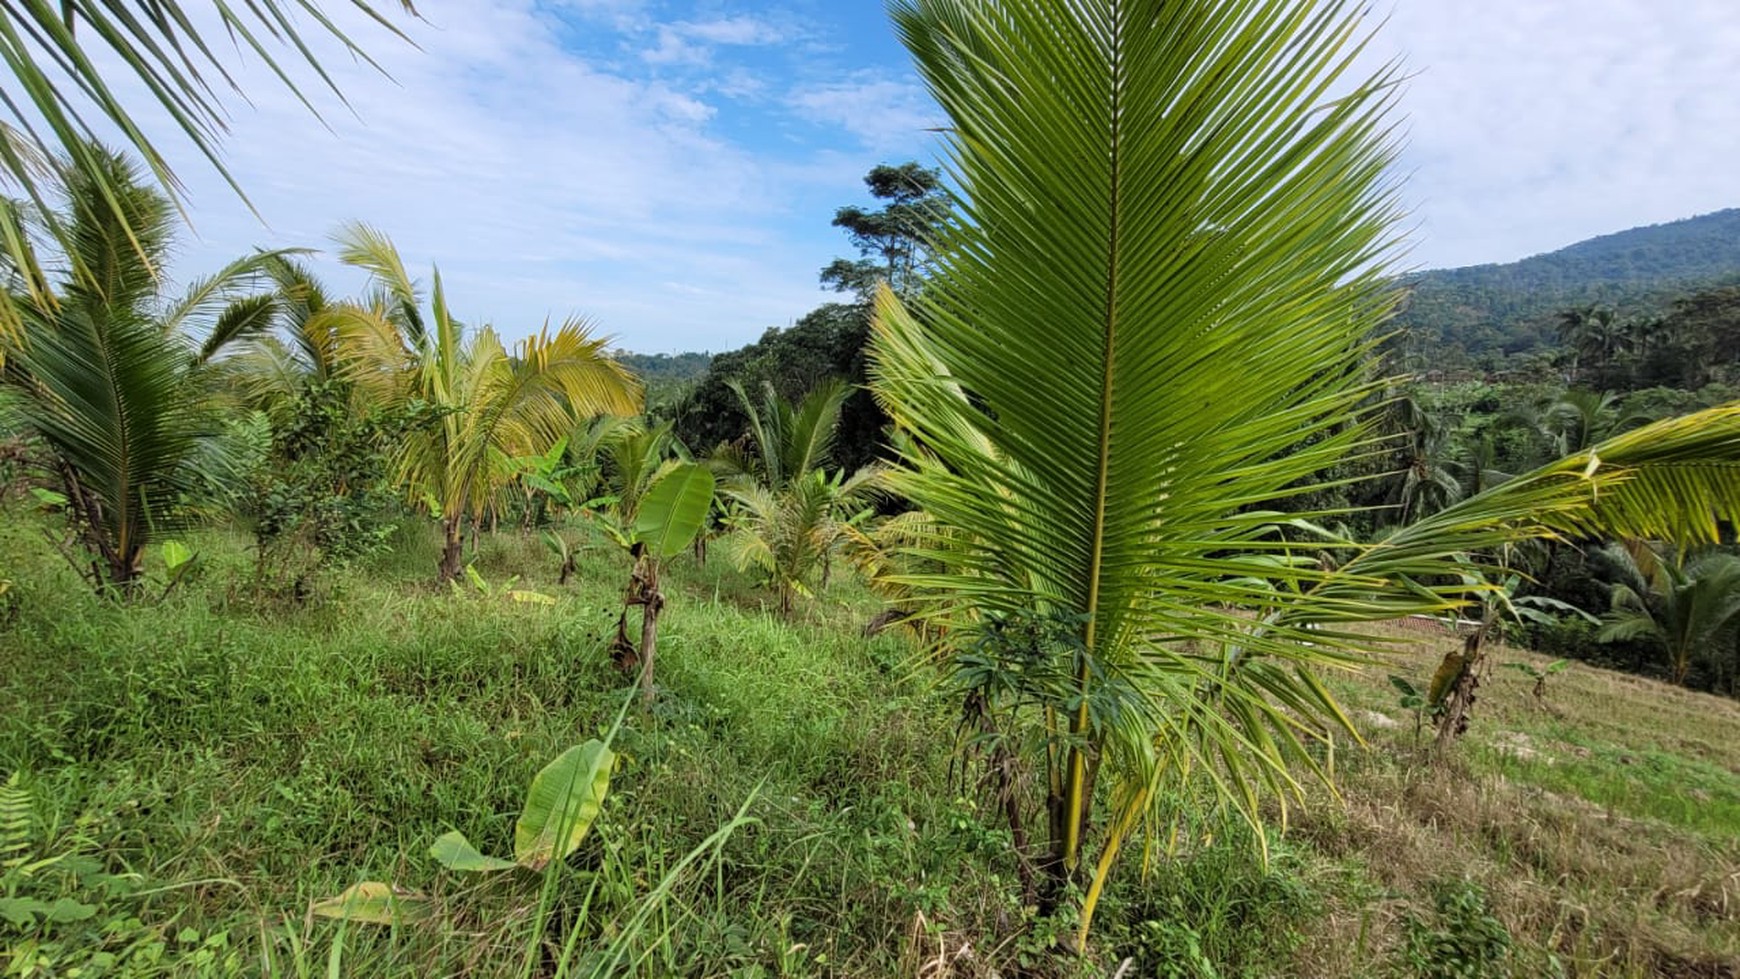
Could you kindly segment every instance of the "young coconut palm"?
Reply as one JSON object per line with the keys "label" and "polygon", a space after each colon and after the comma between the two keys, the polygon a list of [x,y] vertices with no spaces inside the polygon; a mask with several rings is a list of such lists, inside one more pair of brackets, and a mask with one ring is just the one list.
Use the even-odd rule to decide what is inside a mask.
{"label": "young coconut palm", "polygon": [[[1371,424],[1349,424],[1370,392],[1369,339],[1392,311],[1397,209],[1388,179],[1394,69],[1366,79],[1347,76],[1363,40],[1363,5],[1337,0],[895,0],[896,28],[948,118],[946,161],[957,198],[916,317],[885,291],[877,307],[872,390],[911,440],[891,484],[935,520],[936,534],[913,549],[943,569],[903,576],[926,617],[939,625],[965,701],[976,713],[1016,844],[1039,835],[1035,887],[1041,907],[1055,907],[1081,882],[1080,944],[1124,841],[1144,830],[1157,845],[1169,797],[1206,791],[1260,824],[1259,796],[1298,790],[1292,770],[1317,765],[1306,744],[1348,723],[1315,674],[1370,652],[1372,640],[1343,624],[1460,606],[1465,558],[1520,538],[1622,525],[1671,536],[1713,536],[1717,517],[1740,516],[1740,407],[1644,429],[1444,508],[1372,545],[1336,541],[1337,562],[1320,561],[1321,540],[1298,540],[1310,514],[1277,514],[1264,507],[1313,490],[1337,462],[1381,449]],[[1022,761],[1034,771],[999,778]]]}
{"label": "young coconut palm", "polygon": [[345,321],[351,306],[330,296],[326,288],[306,265],[289,256],[275,256],[265,262],[263,269],[277,295],[277,319],[271,331],[251,338],[224,361],[229,384],[246,404],[264,411],[278,420],[307,390],[340,381],[339,325]]}
{"label": "young coconut palm", "polygon": [[[258,290],[265,282],[264,268],[283,253],[261,253],[236,261],[213,276],[194,281],[182,297],[165,296],[162,275],[177,221],[168,199],[144,183],[138,168],[118,154],[102,150],[100,178],[80,169],[67,169],[65,213],[57,219],[74,251],[49,261],[59,273],[39,282],[40,304],[23,289],[13,294],[28,332],[8,351],[4,379],[18,391],[20,418],[51,454],[79,540],[92,557],[86,576],[96,586],[129,594],[138,582],[146,549],[153,539],[190,518],[189,505],[223,475],[223,458],[214,449],[222,425],[210,402],[218,378],[214,363],[230,346],[268,329],[276,312],[276,296]],[[14,286],[32,274],[31,267],[9,269]]]}
{"label": "young coconut palm", "polygon": [[797,596],[811,594],[809,579],[820,569],[825,587],[833,556],[846,540],[849,523],[861,515],[880,487],[880,467],[865,467],[848,477],[839,471],[829,475],[822,468],[832,446],[842,404],[850,389],[837,379],[818,386],[796,406],[779,397],[770,384],[764,384],[762,405],[755,405],[739,383],[731,383],[749,418],[753,454],[722,452],[715,457],[719,465],[731,472],[722,492],[733,507],[722,547],[738,569],[761,572],[776,589],[781,615],[791,614]]}
{"label": "young coconut palm", "polygon": [[1620,580],[1612,586],[1611,609],[1603,618],[1603,626],[1597,637],[1600,642],[1645,641],[1665,651],[1674,683],[1683,685],[1694,658],[1710,655],[1718,640],[1727,636],[1740,615],[1740,557],[1719,550],[1688,558],[1661,554],[1644,542],[1632,541],[1605,547],[1601,556],[1619,572]]}
{"label": "young coconut palm", "polygon": [[607,337],[594,337],[583,320],[570,319],[553,332],[546,328],[510,350],[488,325],[469,334],[449,310],[438,270],[434,276],[427,313],[422,306],[422,296],[389,238],[365,226],[352,224],[339,234],[341,260],[368,271],[375,289],[367,304],[347,306],[337,327],[347,376],[374,404],[403,409],[417,403],[427,407],[429,418],[409,431],[396,449],[395,472],[410,500],[425,503],[441,520],[444,541],[438,571],[442,581],[459,576],[465,519],[479,520],[498,492],[516,473],[514,459],[545,451],[587,419],[600,415],[633,415],[641,409],[641,389],[631,373],[606,353]]}

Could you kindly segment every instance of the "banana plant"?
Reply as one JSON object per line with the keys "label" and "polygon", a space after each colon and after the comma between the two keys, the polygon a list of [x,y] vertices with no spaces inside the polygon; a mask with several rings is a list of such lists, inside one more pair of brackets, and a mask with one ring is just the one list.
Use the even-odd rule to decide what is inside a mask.
{"label": "banana plant", "polygon": [[1409,680],[1396,674],[1389,674],[1388,680],[1399,695],[1398,705],[1405,710],[1411,711],[1415,718],[1414,739],[1417,748],[1426,713],[1434,707],[1426,700],[1426,693],[1421,691]]}
{"label": "banana plant", "polygon": [[[492,584],[476,569],[475,564],[466,564],[463,573],[473,592],[488,600],[506,599],[523,604],[546,605],[555,605],[557,599],[539,592],[515,587],[520,579],[518,575],[512,576],[500,584]],[[448,583],[456,596],[465,594],[465,590],[456,579]]]}
{"label": "banana plant", "polygon": [[[600,521],[607,534],[634,559],[613,649],[619,664],[628,669],[638,666],[643,705],[650,709],[654,697],[653,676],[658,620],[665,601],[660,585],[663,563],[688,549],[705,523],[713,503],[716,485],[714,474],[701,464],[682,462],[667,465],[651,482],[638,500],[632,522]],[[627,634],[627,612],[638,605],[642,611],[642,626],[638,649]]]}
{"label": "banana plant", "polygon": [[577,555],[575,545],[558,530],[550,530],[541,535],[546,547],[560,560],[558,586],[565,586],[570,576],[577,570]]}
{"label": "banana plant", "polygon": [[457,829],[437,838],[429,854],[446,868],[462,871],[483,873],[520,867],[538,873],[552,862],[564,859],[578,849],[598,815],[608,790],[609,782],[616,756],[603,740],[593,739],[570,748],[546,765],[533,779],[514,832],[514,856],[511,860],[483,854]]}
{"label": "banana plant", "polygon": [[1599,620],[1571,604],[1545,596],[1518,596],[1522,576],[1507,571],[1509,549],[1502,549],[1498,574],[1464,573],[1472,605],[1480,611],[1477,625],[1463,637],[1462,647],[1446,654],[1433,677],[1426,696],[1438,724],[1436,743],[1440,749],[1465,732],[1481,676],[1486,672],[1488,643],[1500,643],[1510,622],[1548,624],[1557,621],[1557,614],[1574,614],[1595,625]]}
{"label": "banana plant", "polygon": [[585,493],[597,480],[597,464],[575,464],[571,461],[570,440],[564,437],[559,439],[545,452],[529,454],[515,459],[519,488],[524,504],[523,524],[528,530],[552,515],[552,504],[564,510],[589,503]]}
{"label": "banana plant", "polygon": [[[440,836],[429,849],[430,856],[447,869],[464,872],[491,872],[521,868],[536,873],[568,857],[580,846],[597,818],[606,797],[616,757],[607,740],[592,739],[568,749],[542,768],[533,779],[515,827],[513,859],[484,855],[457,829]],[[368,923],[398,926],[426,918],[429,908],[429,898],[379,881],[361,881],[333,897],[315,903],[310,910],[317,916]]]}
{"label": "banana plant", "polygon": [[1538,668],[1528,662],[1513,662],[1505,665],[1510,668],[1523,673],[1534,681],[1531,692],[1537,706],[1546,707],[1546,684],[1548,677],[1566,670],[1569,664],[1568,660],[1561,658],[1543,667]]}

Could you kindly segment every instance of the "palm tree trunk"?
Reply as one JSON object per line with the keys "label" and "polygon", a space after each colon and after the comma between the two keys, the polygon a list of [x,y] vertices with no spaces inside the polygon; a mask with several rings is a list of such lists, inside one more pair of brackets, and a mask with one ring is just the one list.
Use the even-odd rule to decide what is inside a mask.
{"label": "palm tree trunk", "polygon": [[90,583],[99,590],[123,599],[131,597],[137,586],[142,569],[143,547],[138,541],[129,541],[125,547],[114,539],[115,535],[107,526],[102,502],[95,494],[87,490],[72,467],[62,461],[59,468],[74,525],[93,558],[90,567]]}
{"label": "palm tree trunk", "polygon": [[458,517],[443,518],[442,524],[444,544],[439,564],[439,580],[445,582],[456,580],[462,571],[461,563],[463,546],[463,517]]}

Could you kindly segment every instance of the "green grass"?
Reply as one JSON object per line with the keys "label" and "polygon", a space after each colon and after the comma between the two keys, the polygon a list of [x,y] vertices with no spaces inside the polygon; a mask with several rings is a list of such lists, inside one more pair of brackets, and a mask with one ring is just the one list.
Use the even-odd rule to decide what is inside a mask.
{"label": "green grass", "polygon": [[1740,830],[1740,783],[1733,772],[1716,765],[1657,749],[1638,750],[1609,743],[1588,743],[1567,731],[1562,739],[1547,743],[1551,760],[1519,758],[1513,754],[1489,749],[1480,755],[1481,767],[1517,781],[1581,798],[1623,816],[1656,821],[1704,833],[1713,839],[1732,839]]}
{"label": "green grass", "polygon": [[[1514,975],[1727,975],[1717,965],[1740,960],[1740,884],[1731,877],[1740,825],[1740,708],[1579,666],[1552,680],[1556,717],[1530,705],[1526,679],[1503,670],[1484,692],[1469,741],[1447,765],[1431,766],[1412,750],[1410,730],[1373,730],[1370,749],[1337,752],[1344,802],[1314,797],[1260,863],[1240,824],[1180,802],[1173,851],[1130,856],[1101,908],[1095,949],[1082,961],[1057,951],[1070,923],[1039,921],[1018,899],[1009,835],[975,781],[955,767],[958,710],[901,635],[861,636],[877,604],[859,585],[842,580],[788,623],[770,612],[771,597],[721,563],[678,562],[667,580],[654,712],[631,709],[615,744],[622,757],[598,824],[576,855],[543,877],[517,871],[472,878],[441,869],[427,854],[434,838],[456,828],[487,853],[506,853],[529,778],[562,749],[608,730],[634,686],[607,661],[628,564],[619,552],[590,538],[568,587],[537,537],[506,530],[481,538],[475,566],[493,587],[508,581],[558,598],[551,608],[430,586],[437,551],[426,528],[408,528],[382,558],[320,581],[309,608],[259,601],[250,594],[250,554],[227,532],[198,533],[199,573],[163,602],[122,608],[92,598],[42,537],[46,519],[16,506],[0,515],[0,576],[15,582],[0,611],[0,778],[19,772],[29,839],[0,853],[0,898],[67,899],[91,912],[77,921],[0,926],[0,975],[62,975],[94,963],[128,975],[589,975],[616,951],[644,976],[873,976],[1108,975],[1129,957],[1132,976],[1405,975],[1448,887],[1510,932]],[[431,900],[429,921],[395,930],[310,917],[309,905],[365,878],[388,881]],[[1352,707],[1400,716],[1381,670],[1337,682]],[[1419,676],[1439,651],[1432,641],[1398,649],[1387,669]],[[1501,747],[1521,736],[1543,756],[1530,762]],[[21,874],[21,855],[57,862]]]}

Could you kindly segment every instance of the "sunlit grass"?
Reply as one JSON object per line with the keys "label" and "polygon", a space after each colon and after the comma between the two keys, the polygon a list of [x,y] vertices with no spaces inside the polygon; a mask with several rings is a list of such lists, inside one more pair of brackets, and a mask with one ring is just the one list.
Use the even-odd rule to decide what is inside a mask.
{"label": "sunlit grass", "polygon": [[[539,879],[512,873],[480,881],[441,870],[426,853],[436,836],[456,828],[487,852],[508,852],[527,781],[555,753],[606,730],[633,686],[607,659],[629,565],[624,553],[577,525],[579,574],[559,587],[557,561],[535,535],[503,527],[468,555],[484,579],[554,596],[551,608],[432,585],[438,549],[429,527],[409,527],[382,558],[323,579],[307,608],[259,601],[249,593],[251,553],[227,530],[194,534],[203,568],[165,602],[122,609],[93,598],[42,537],[45,519],[13,504],[0,521],[0,574],[18,583],[0,629],[0,772],[25,771],[45,852],[88,853],[140,895],[98,902],[117,948],[163,946],[141,974],[324,975],[336,947],[343,975],[522,975],[525,967],[582,976],[678,862],[750,803],[748,824],[678,878],[633,945],[640,975],[1008,975],[1023,962],[1045,974],[1106,974],[1128,955],[1135,975],[1399,975],[1408,916],[1427,916],[1440,883],[1470,877],[1514,938],[1516,975],[1671,975],[1739,959],[1740,705],[1578,665],[1550,679],[1546,706],[1534,703],[1528,677],[1501,667],[1483,686],[1469,738],[1441,765],[1420,754],[1385,673],[1423,678],[1450,640],[1414,634],[1370,670],[1334,680],[1371,744],[1336,750],[1343,804],[1316,792],[1258,864],[1234,820],[1186,809],[1171,853],[1154,853],[1107,897],[1100,948],[1079,964],[1051,944],[1068,926],[1036,922],[1018,901],[1008,833],[973,772],[954,767],[959,706],[933,684],[899,631],[864,638],[876,601],[847,575],[784,621],[769,594],[718,561],[679,560],[667,579],[657,703],[650,717],[633,710],[616,744],[624,759],[594,832],[544,893]],[[388,880],[433,900],[431,923],[395,931],[307,917],[308,905],[363,879]],[[1380,728],[1363,711],[1380,712],[1401,726]],[[57,947],[64,964],[91,950]],[[1533,655],[1501,649],[1499,663]]]}

